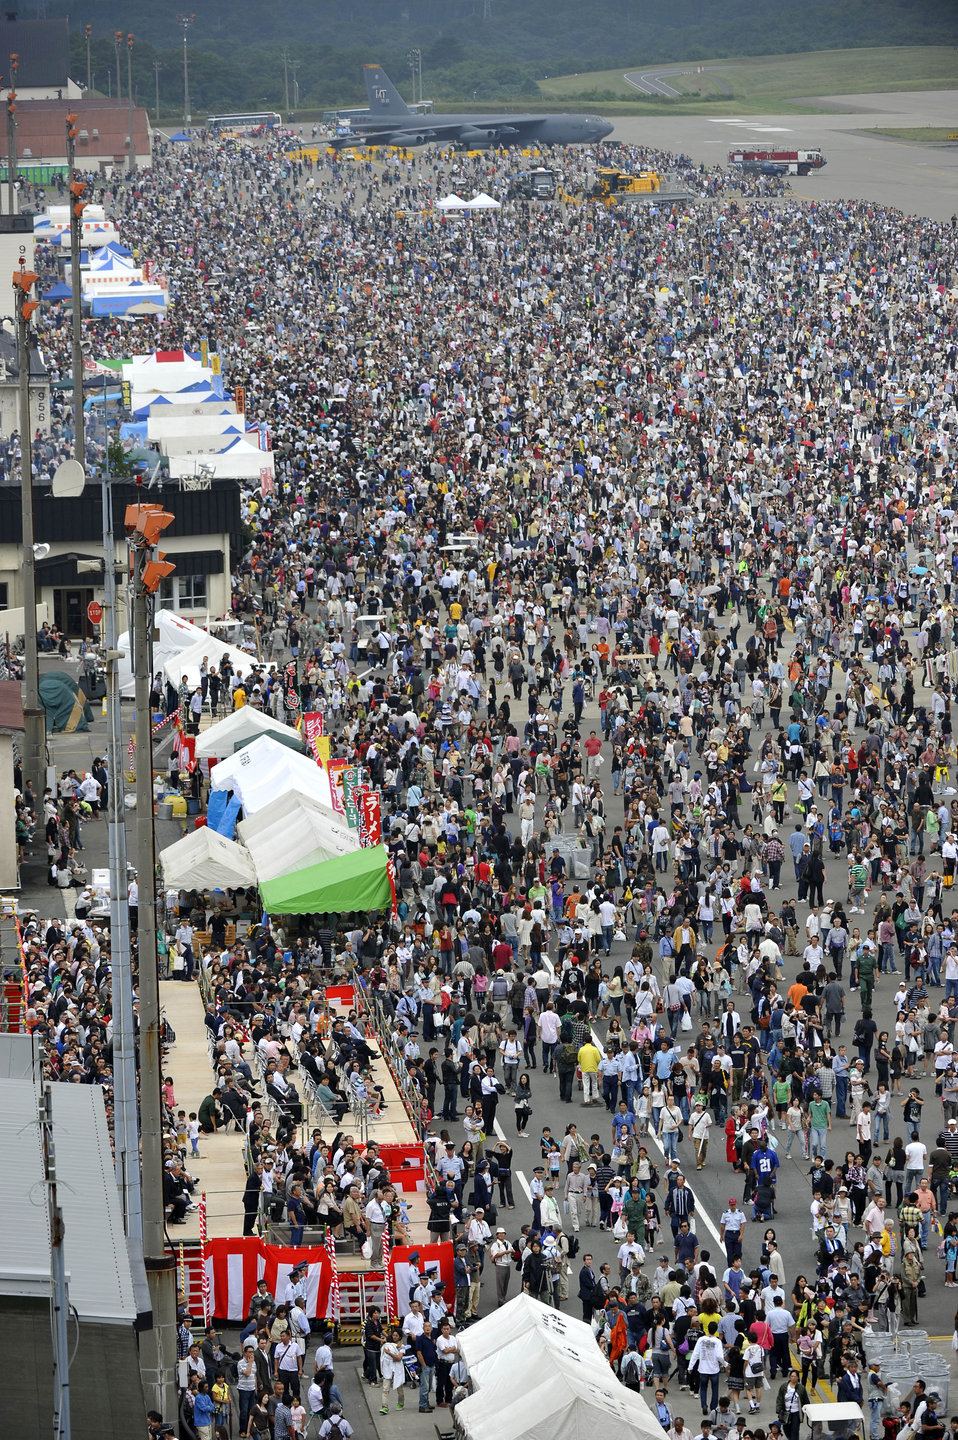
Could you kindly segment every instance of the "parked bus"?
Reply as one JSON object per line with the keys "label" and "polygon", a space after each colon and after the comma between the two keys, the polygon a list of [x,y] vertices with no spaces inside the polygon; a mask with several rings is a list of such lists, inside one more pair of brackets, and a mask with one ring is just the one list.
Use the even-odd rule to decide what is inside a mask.
{"label": "parked bus", "polygon": [[274,130],[283,125],[282,116],[277,112],[256,112],[258,113],[212,115],[207,118],[206,128],[215,135],[255,135]]}

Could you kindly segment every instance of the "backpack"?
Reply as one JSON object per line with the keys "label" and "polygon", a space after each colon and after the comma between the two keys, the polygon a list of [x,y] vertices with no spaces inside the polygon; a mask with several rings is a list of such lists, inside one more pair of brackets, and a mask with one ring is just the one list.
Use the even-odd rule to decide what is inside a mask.
{"label": "backpack", "polygon": [[559,1054],[559,1062],[566,1065],[576,1065],[578,1060],[578,1047],[574,1044],[571,1043],[562,1045]]}
{"label": "backpack", "polygon": [[559,1040],[560,1044],[567,1045],[571,1044],[573,1040],[573,1025],[571,1019],[566,1019],[562,1021],[559,1034]]}
{"label": "backpack", "polygon": [[857,1020],[854,1027],[853,1036],[854,1043],[857,1045],[863,1044],[865,1039],[864,1025],[862,1020]]}

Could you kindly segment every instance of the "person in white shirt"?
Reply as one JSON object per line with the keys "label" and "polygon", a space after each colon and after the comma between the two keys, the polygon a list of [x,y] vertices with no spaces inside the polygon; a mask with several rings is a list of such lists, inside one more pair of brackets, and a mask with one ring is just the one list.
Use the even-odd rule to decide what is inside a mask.
{"label": "person in white shirt", "polygon": [[421,1304],[413,1300],[407,1314],[404,1318],[402,1326],[403,1335],[414,1342],[423,1333],[425,1318]]}

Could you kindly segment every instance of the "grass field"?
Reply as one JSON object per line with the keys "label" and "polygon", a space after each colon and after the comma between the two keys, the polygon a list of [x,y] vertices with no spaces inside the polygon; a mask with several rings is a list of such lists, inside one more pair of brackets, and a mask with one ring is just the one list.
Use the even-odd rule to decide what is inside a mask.
{"label": "grass field", "polygon": [[958,143],[958,121],[954,127],[870,127],[866,133],[877,134],[900,140],[918,143],[947,142]]}
{"label": "grass field", "polygon": [[[560,101],[583,100],[601,101],[612,113],[636,110],[640,113],[662,113],[663,109],[684,113],[770,113],[783,110],[814,110],[815,106],[795,103],[817,95],[958,88],[958,51],[949,46],[922,47],[889,47],[813,52],[773,57],[744,57],[701,62],[709,68],[699,74],[694,63],[680,68],[686,73],[667,75],[668,82],[684,94],[678,99],[644,97],[624,80],[622,70],[600,71],[542,79],[539,83],[542,96]],[[665,64],[641,67],[648,70],[672,68]],[[958,102],[956,98],[956,126],[958,130]]]}

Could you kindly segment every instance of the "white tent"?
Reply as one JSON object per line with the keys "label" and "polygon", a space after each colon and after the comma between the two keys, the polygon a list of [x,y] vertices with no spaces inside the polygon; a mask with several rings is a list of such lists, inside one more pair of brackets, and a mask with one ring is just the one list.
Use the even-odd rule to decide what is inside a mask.
{"label": "white tent", "polygon": [[182,886],[218,889],[245,887],[256,884],[256,875],[250,855],[243,846],[217,833],[205,825],[164,849],[159,856],[165,885],[170,888],[178,888]]}
{"label": "white tent", "polygon": [[268,470],[271,476],[274,472],[273,453],[269,451],[262,451],[256,446],[249,444],[241,437],[236,437],[231,444],[218,453],[195,456],[190,455],[171,457],[169,467],[171,479],[195,478],[203,467],[212,473],[212,478],[243,479],[260,480],[262,470]]}
{"label": "white tent", "polygon": [[641,1396],[621,1384],[606,1364],[607,1378],[598,1377],[595,1371],[584,1368],[543,1378],[519,1345],[515,1361],[515,1385],[506,1393],[494,1387],[483,1387],[456,1406],[456,1420],[466,1440],[550,1440],[595,1440],[598,1435],[604,1440],[661,1440],[662,1431]]}
{"label": "white tent", "polygon": [[521,1293],[495,1312],[495,1327],[474,1326],[460,1336],[460,1347],[472,1379],[477,1386],[506,1384],[515,1367],[515,1348],[520,1346],[527,1362],[534,1355],[536,1367],[541,1363],[553,1369],[567,1357],[579,1368],[611,1375],[607,1360],[599,1348],[589,1325]]}
{"label": "white tent", "polygon": [[246,419],[229,406],[222,413],[215,407],[210,407],[210,413],[203,407],[197,415],[170,415],[168,405],[155,403],[149,404],[148,425],[148,437],[151,442],[162,442],[170,438],[185,439],[195,436],[205,438],[210,435],[218,435],[233,432],[245,433]]}
{"label": "white tent", "polygon": [[328,808],[298,792],[288,791],[239,824],[238,833],[247,847],[260,881],[268,881],[359,849],[359,836]]}
{"label": "white tent", "polygon": [[442,211],[465,211],[468,207],[468,203],[456,194],[452,194],[443,198],[436,202],[436,208]]}
{"label": "white tent", "polygon": [[329,778],[323,768],[310,759],[263,735],[215,766],[211,774],[211,787],[215,790],[231,790],[239,798],[247,819],[286,791],[294,791],[314,800],[332,810],[332,796]]}
{"label": "white tent", "polygon": [[296,731],[268,713],[246,705],[213,724],[197,738],[195,753],[197,759],[206,758],[224,759],[233,755],[237,745],[241,745],[265,734],[282,734],[289,738],[298,738]]}
{"label": "white tent", "polygon": [[489,210],[501,208],[501,203],[484,192],[480,192],[466,204],[466,208],[470,210]]}
{"label": "white tent", "polygon": [[[189,621],[169,611],[160,610],[155,614],[154,625],[158,635],[153,648],[154,670],[164,672],[176,685],[185,673],[188,683],[194,686],[200,683],[199,666],[205,654],[212,664],[218,665],[225,656],[229,656],[235,672],[247,675],[255,661],[249,654],[217,639]],[[130,659],[129,632],[124,632],[119,638],[118,646],[122,657],[119,662],[119,676],[121,695],[128,698],[133,696],[135,688]],[[196,658],[191,657],[185,666],[183,661],[188,651],[193,651]]]}

